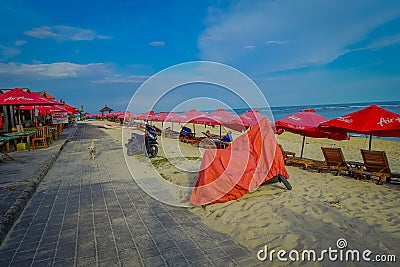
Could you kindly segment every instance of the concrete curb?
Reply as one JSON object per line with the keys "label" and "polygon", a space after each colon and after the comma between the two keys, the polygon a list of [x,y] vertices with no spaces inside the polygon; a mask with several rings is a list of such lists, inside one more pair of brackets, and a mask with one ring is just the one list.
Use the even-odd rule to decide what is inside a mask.
{"label": "concrete curb", "polygon": [[4,216],[0,220],[0,246],[5,239],[8,233],[9,232],[29,201],[31,199],[40,183],[46,175],[57,159],[67,143],[71,140],[72,136],[76,133],[77,127],[69,134],[69,136],[65,140],[57,151],[53,153],[51,157],[43,163],[39,167],[30,178],[30,182],[14,203],[8,210]]}

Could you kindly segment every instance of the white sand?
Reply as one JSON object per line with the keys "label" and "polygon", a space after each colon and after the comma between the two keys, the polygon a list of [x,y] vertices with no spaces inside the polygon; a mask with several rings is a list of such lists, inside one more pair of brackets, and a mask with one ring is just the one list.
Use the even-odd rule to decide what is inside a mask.
{"label": "white sand", "polygon": [[[238,200],[225,203],[210,205],[205,208],[199,207],[189,208],[192,212],[198,215],[204,223],[217,230],[227,233],[237,242],[256,252],[265,245],[270,249],[299,250],[314,249],[318,252],[331,247],[336,250],[336,241],[340,238],[346,238],[349,248],[361,250],[369,249],[376,254],[396,254],[399,262],[400,232],[400,185],[386,183],[380,186],[376,185],[374,181],[359,181],[349,177],[304,170],[298,167],[287,166],[293,190],[286,191],[282,184],[266,185]],[[161,164],[155,168],[167,179],[176,184],[192,186],[196,178],[196,174],[189,175],[181,167],[193,170],[200,165],[201,149],[190,145],[163,139],[162,145],[173,150],[179,148],[180,152],[176,154],[176,158],[189,157],[189,161],[177,168],[167,161],[161,162],[165,153],[161,150],[159,159]],[[323,161],[321,146],[334,146],[341,147],[347,160],[362,162],[360,148],[368,149],[368,139],[356,138],[346,141],[306,138],[304,157]],[[374,139],[372,143],[373,150],[382,150],[386,151],[392,171],[400,172],[400,142]],[[277,137],[278,141],[286,149],[300,155],[302,136],[285,133]],[[121,129],[105,129],[116,140],[121,140]],[[339,263],[327,263],[333,266]]]}

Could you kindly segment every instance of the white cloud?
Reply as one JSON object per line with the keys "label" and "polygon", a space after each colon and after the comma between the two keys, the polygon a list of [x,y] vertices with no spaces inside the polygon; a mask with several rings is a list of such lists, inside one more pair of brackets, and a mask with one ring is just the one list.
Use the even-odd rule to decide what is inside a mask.
{"label": "white cloud", "polygon": [[17,40],[19,41],[15,41],[14,44],[16,46],[21,46],[25,44],[27,42],[24,40]]}
{"label": "white cloud", "polygon": [[104,79],[98,80],[93,80],[92,83],[106,84],[121,83],[142,83],[151,76],[142,76],[134,75],[124,76],[118,75],[114,75],[110,77],[105,77]]}
{"label": "white cloud", "polygon": [[161,41],[152,41],[154,42],[150,42],[149,45],[154,46],[165,46],[165,42]]}
{"label": "white cloud", "polygon": [[274,44],[278,45],[287,44],[288,42],[289,41],[284,41],[272,40],[268,40],[270,41],[266,41],[265,44]]}
{"label": "white cloud", "polygon": [[6,64],[0,62],[0,74],[15,75],[19,75],[27,77],[47,78],[51,79],[64,78],[72,78],[80,76],[85,76],[92,75],[98,73],[103,73],[107,72],[105,64],[101,63],[81,64],[77,64],[66,62],[60,62],[48,64],[28,64],[12,63],[14,62]]}
{"label": "white cloud", "polygon": [[[244,1],[236,2],[221,12],[210,12],[209,16],[205,21],[207,27],[198,38],[199,56],[202,60],[213,60],[240,67],[247,70],[256,70],[263,73],[267,72],[300,68],[320,64],[326,64],[347,52],[357,44],[366,41],[370,33],[382,25],[400,16],[400,6],[395,1],[391,3],[374,0],[362,1],[355,3],[343,0],[331,1],[311,0],[307,1],[266,1],[252,2]],[[243,47],[250,43],[257,47],[257,53],[243,53]],[[378,45],[387,45],[398,40],[394,39],[382,41]]]}
{"label": "white cloud", "polygon": [[54,38],[58,40],[65,41],[79,41],[99,39],[111,39],[111,37],[104,35],[100,35],[96,32],[90,29],[85,29],[69,26],[60,25],[56,26],[44,26],[38,27],[28,31],[24,32],[24,34],[33,37],[41,39],[50,38]]}
{"label": "white cloud", "polygon": [[251,45],[247,45],[242,48],[250,50],[255,48],[255,46]]}
{"label": "white cloud", "polygon": [[384,37],[376,40],[368,44],[367,47],[369,49],[378,49],[384,47],[400,44],[400,33],[398,34]]}
{"label": "white cloud", "polygon": [[6,60],[11,58],[15,56],[20,54],[20,50],[16,48],[12,47],[9,47],[0,45],[0,60]]}

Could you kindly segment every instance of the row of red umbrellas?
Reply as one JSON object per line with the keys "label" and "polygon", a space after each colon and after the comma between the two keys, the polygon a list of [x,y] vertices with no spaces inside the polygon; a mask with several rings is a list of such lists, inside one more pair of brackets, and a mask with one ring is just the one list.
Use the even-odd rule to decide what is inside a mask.
{"label": "row of red umbrellas", "polygon": [[348,134],[349,132],[353,133],[370,134],[369,147],[371,151],[371,146],[372,136],[381,136],[400,137],[400,115],[387,110],[376,105],[372,105],[365,108],[339,117],[331,120],[328,120],[311,109],[305,110],[281,119],[275,122],[277,130],[285,130],[294,133],[299,134],[303,136],[303,141],[301,153],[301,158],[303,154],[305,137],[329,138],[336,140],[343,140],[348,139]]}
{"label": "row of red umbrellas", "polygon": [[[275,129],[278,134],[287,131],[304,136],[303,140],[301,154],[301,158],[303,155],[305,137],[322,138],[327,138],[337,140],[344,140],[349,139],[348,134],[349,132],[353,133],[370,134],[369,150],[371,146],[372,136],[383,136],[400,137],[400,115],[387,110],[376,105],[372,105],[364,109],[329,120],[318,114],[312,109],[307,109],[278,120],[275,123]],[[129,112],[111,113],[106,115],[122,118],[129,117],[133,119],[166,122],[189,123],[210,125],[213,126],[218,125],[239,131],[257,124],[263,117],[257,110],[251,110],[238,116],[231,113],[223,109],[218,109],[214,112],[208,113],[203,112],[192,109],[181,114],[174,112],[163,112],[157,113],[150,111],[136,115]]]}
{"label": "row of red umbrellas", "polygon": [[40,111],[44,112],[50,111],[48,112],[55,111],[65,111],[71,114],[74,113],[78,113],[77,109],[71,106],[43,96],[38,93],[31,93],[19,88],[15,88],[3,94],[0,94],[0,106],[17,106],[17,110],[32,110],[36,108]]}
{"label": "row of red umbrellas", "polygon": [[152,111],[133,116],[133,119],[166,122],[188,123],[201,124],[212,126],[220,125],[237,131],[241,131],[249,127],[256,125],[260,119],[264,117],[258,111],[254,110],[250,110],[247,112],[238,116],[227,111],[223,109],[217,109],[216,111],[209,113],[198,111],[193,109],[180,114],[173,112],[168,113],[164,112],[156,113]]}

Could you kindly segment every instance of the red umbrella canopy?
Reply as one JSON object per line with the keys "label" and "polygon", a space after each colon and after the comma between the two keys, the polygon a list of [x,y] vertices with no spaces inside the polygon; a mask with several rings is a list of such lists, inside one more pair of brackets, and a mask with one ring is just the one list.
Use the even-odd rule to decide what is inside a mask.
{"label": "red umbrella canopy", "polygon": [[307,109],[283,118],[276,121],[275,124],[277,131],[282,130],[280,129],[305,136],[317,138],[328,138],[336,140],[343,140],[348,139],[346,131],[338,131],[334,133],[322,131],[318,126],[327,120],[326,118],[318,114],[312,109]]}
{"label": "red umbrella canopy", "polygon": [[53,99],[49,98],[46,97],[37,92],[32,92],[32,94],[33,94],[40,98],[41,99],[49,102],[53,104],[51,105],[62,105],[64,104]]}
{"label": "red umbrella canopy", "polygon": [[132,112],[128,111],[124,111],[126,112],[120,112],[120,113],[117,117],[121,119],[129,119],[134,117],[135,116]]}
{"label": "red umbrella canopy", "polygon": [[142,120],[151,120],[152,116],[156,115],[155,114],[155,112],[153,111],[147,111],[149,112],[139,114],[137,117],[137,119]]}
{"label": "red umbrella canopy", "polygon": [[80,113],[79,112],[76,108],[64,103],[63,106],[63,107],[69,111],[70,112],[74,114]]}
{"label": "red umbrella canopy", "polygon": [[165,121],[168,116],[168,113],[164,112],[160,112],[156,114],[152,117],[153,121],[161,122]]}
{"label": "red umbrella canopy", "polygon": [[210,114],[206,114],[202,116],[199,116],[191,121],[202,124],[213,125],[222,125],[230,123],[236,121],[238,121],[239,117],[223,109],[218,109]]}
{"label": "red umbrella canopy", "polygon": [[260,114],[258,110],[250,110],[245,113],[238,116],[242,122],[244,126],[248,127],[252,127],[256,125],[260,122],[262,118],[266,118],[264,116]]}
{"label": "red umbrella canopy", "polygon": [[31,106],[21,106],[18,108],[16,109],[25,110],[34,110],[34,108],[35,108],[40,111],[41,114],[53,111],[57,111],[70,112],[62,106],[55,105],[51,106],[45,105],[41,105],[39,106],[35,106],[37,107]]}
{"label": "red umbrella canopy", "polygon": [[325,131],[326,130],[337,130],[344,129],[350,132],[360,133],[365,134],[371,134],[377,136],[383,136],[400,137],[400,115],[387,110],[374,104],[368,107],[357,111],[325,122],[320,125],[320,128]]}
{"label": "red umbrella canopy", "polygon": [[170,122],[178,122],[180,123],[185,121],[185,118],[184,118],[179,114],[175,112],[170,112],[165,119],[165,121]]}
{"label": "red umbrella canopy", "polygon": [[54,105],[47,98],[41,97],[35,94],[27,92],[19,88],[16,88],[12,90],[0,95],[0,105]]}
{"label": "red umbrella canopy", "polygon": [[194,109],[191,110],[187,111],[180,115],[181,119],[182,117],[182,122],[196,122],[193,120],[195,120],[206,115],[207,114]]}
{"label": "red umbrella canopy", "polygon": [[280,119],[275,122],[276,130],[278,133],[283,130],[302,135],[303,139],[301,153],[301,157],[303,157],[303,153],[305,140],[305,136],[317,138],[328,138],[336,140],[344,140],[348,139],[347,132],[343,131],[329,132],[325,132],[321,130],[318,126],[323,122],[327,121],[326,118],[318,114],[312,109],[307,109],[291,115],[287,117]]}

